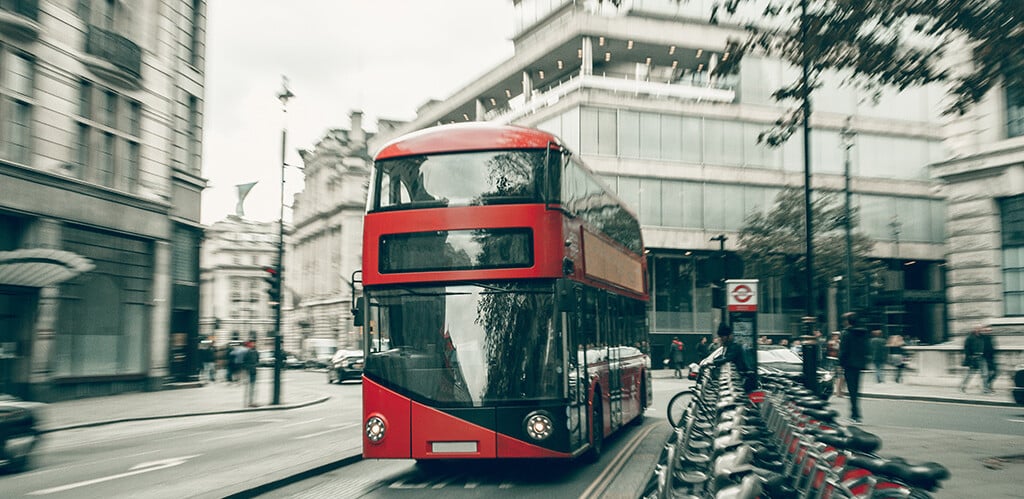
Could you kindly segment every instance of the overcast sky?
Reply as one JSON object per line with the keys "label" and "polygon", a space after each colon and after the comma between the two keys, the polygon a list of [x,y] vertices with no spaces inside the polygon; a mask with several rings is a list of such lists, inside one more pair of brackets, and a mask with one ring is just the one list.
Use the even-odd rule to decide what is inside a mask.
{"label": "overcast sky", "polygon": [[[374,132],[377,118],[406,120],[414,118],[416,109],[430,99],[447,97],[512,55],[512,0],[211,0],[208,4],[203,172],[210,184],[203,194],[202,222],[209,225],[235,212],[236,184],[258,181],[245,203],[245,217],[269,222],[278,218],[282,127],[287,126],[287,164],[302,166],[297,150],[313,148],[329,128],[349,128],[349,112],[355,109],[364,111],[364,128]],[[288,103],[286,119],[277,96],[285,74],[296,97]],[[286,203],[291,203],[291,193],[301,189],[301,173],[289,167],[287,175]]]}

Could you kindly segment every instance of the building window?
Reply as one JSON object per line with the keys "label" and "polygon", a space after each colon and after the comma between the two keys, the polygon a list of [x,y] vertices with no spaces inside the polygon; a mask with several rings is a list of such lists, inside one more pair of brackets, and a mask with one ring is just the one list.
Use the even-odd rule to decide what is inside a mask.
{"label": "building window", "polygon": [[201,27],[201,16],[202,0],[193,0],[192,4],[190,24],[190,36],[189,61],[193,66],[197,65],[199,57],[199,50]]}
{"label": "building window", "polygon": [[198,172],[201,164],[201,157],[200,142],[201,130],[199,104],[197,97],[189,94],[188,101],[188,120],[186,133],[187,147],[187,154],[186,165],[189,171]]}
{"label": "building window", "polygon": [[30,161],[32,135],[31,130],[34,81],[34,61],[27,55],[9,50],[6,46],[0,45],[0,158],[27,165]]}
{"label": "building window", "polygon": [[1006,316],[1024,316],[1024,195],[1018,195],[1013,197],[1005,198],[999,200],[1001,219],[1002,266],[1003,286],[1004,312]]}
{"label": "building window", "polygon": [[1007,125],[1007,138],[1017,137],[1024,135],[1024,87],[1017,85],[1009,85],[1006,89]]}
{"label": "building window", "polygon": [[138,186],[141,151],[141,104],[106,88],[101,87],[88,80],[82,80],[80,84],[77,151],[75,158],[79,165],[79,178],[105,186],[129,192],[135,192]]}

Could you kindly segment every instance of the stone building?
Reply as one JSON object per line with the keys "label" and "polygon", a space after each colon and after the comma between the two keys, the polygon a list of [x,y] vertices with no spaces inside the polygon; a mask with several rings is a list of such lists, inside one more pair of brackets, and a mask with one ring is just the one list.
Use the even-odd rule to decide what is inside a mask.
{"label": "stone building", "polygon": [[990,324],[1000,356],[999,363],[1006,370],[1024,361],[1024,89],[1001,86],[990,92],[981,103],[965,115],[952,120],[947,126],[951,156],[932,165],[932,175],[942,182],[942,189],[947,201],[946,251],[948,287],[946,293],[949,311],[949,327],[956,340],[944,346],[949,365],[957,368],[963,336],[975,326]]}
{"label": "stone building", "polygon": [[39,400],[55,400],[136,390],[158,389],[168,381],[189,379],[195,371],[193,349],[197,339],[199,292],[200,194],[207,184],[201,174],[206,0],[152,0],[141,2],[102,0],[7,0],[0,3],[0,351],[1,389]]}
{"label": "stone building", "polygon": [[365,208],[370,159],[367,150],[367,141],[371,136],[362,129],[362,112],[355,111],[350,114],[351,125],[348,130],[337,129],[329,130],[313,149],[299,151],[303,161],[304,189],[295,195],[291,241],[286,252],[285,279],[294,297],[286,311],[285,339],[290,345],[298,343],[299,351],[305,352],[307,339],[332,340],[340,348],[360,348],[359,330],[352,325],[352,281],[355,271],[361,268],[362,248],[362,219]]}
{"label": "stone building", "polygon": [[267,268],[273,268],[276,262],[279,235],[278,222],[256,222],[232,215],[207,227],[201,255],[201,275],[200,336],[219,348],[233,342],[256,341],[259,350],[273,350],[274,311],[269,302]]}

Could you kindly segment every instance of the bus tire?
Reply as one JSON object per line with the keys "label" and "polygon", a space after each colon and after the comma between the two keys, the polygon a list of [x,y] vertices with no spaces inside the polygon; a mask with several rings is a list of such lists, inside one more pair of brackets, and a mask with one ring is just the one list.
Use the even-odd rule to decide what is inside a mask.
{"label": "bus tire", "polygon": [[595,391],[593,408],[591,412],[591,422],[590,426],[591,434],[591,444],[589,449],[584,455],[584,462],[589,463],[595,463],[599,461],[603,450],[603,416],[600,392]]}

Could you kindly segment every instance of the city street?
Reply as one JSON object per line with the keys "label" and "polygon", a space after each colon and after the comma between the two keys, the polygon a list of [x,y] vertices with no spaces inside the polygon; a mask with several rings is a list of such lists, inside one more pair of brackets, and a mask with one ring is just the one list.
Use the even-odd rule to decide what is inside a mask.
{"label": "city street", "polygon": [[[263,410],[105,424],[48,432],[29,472],[0,476],[4,497],[152,497],[157,498],[250,496],[261,493],[265,497],[425,497],[442,491],[447,496],[470,497],[628,497],[642,488],[668,434],[664,413],[669,397],[693,382],[671,378],[670,372],[656,371],[653,406],[647,410],[645,425],[627,428],[608,441],[603,459],[592,467],[574,463],[527,462],[439,463],[423,467],[410,460],[360,461],[361,384],[327,385],[324,373],[315,371],[287,371],[283,388],[293,399],[323,394],[328,400],[288,410]],[[952,477],[935,497],[1024,497],[1012,477],[1024,472],[1020,456],[1024,447],[1024,411],[1021,407],[867,398],[863,400],[864,429],[879,434],[884,442],[880,455],[903,457],[910,461],[937,461],[951,470]],[[86,405],[103,408],[107,419],[147,413],[135,403],[155,405],[151,396],[164,400],[227,395],[231,400],[194,403],[208,407],[219,404],[236,408],[241,400],[241,386],[219,385],[93,400],[74,409],[84,413]],[[269,371],[261,371],[260,400],[267,400],[270,392]],[[846,415],[849,400],[833,397],[833,407]],[[52,407],[55,419],[70,406]],[[65,415],[64,428],[73,426],[70,416]]]}
{"label": "city street", "polygon": [[[298,386],[331,395],[326,402],[286,411],[262,411],[121,423],[47,433],[30,470],[20,474],[0,476],[0,486],[5,497],[37,496],[50,497],[145,497],[149,498],[224,497],[263,483],[286,477],[336,461],[340,455],[359,453],[360,384],[327,385],[324,372],[289,371],[285,388],[294,391]],[[242,385],[230,388],[229,392],[240,403],[242,399]],[[259,387],[265,402],[270,384],[266,382]],[[213,387],[187,389],[200,393]],[[111,416],[117,416],[117,406],[111,406]],[[170,397],[175,392],[162,392]]]}

